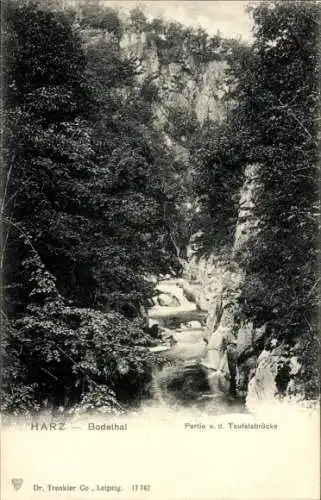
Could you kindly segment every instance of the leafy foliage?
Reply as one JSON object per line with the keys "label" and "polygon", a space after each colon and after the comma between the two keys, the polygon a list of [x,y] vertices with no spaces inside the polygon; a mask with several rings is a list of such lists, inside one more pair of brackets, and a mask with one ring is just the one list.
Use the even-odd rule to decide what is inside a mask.
{"label": "leafy foliage", "polygon": [[2,256],[5,291],[6,362],[4,407],[5,411],[38,410],[46,404],[79,407],[117,407],[116,402],[131,402],[148,387],[152,363],[147,347],[152,342],[147,333],[142,311],[153,294],[153,286],[144,279],[147,274],[165,272],[172,266],[178,266],[176,257],[164,245],[165,226],[163,206],[172,204],[172,156],[152,126],[150,106],[135,84],[136,65],[123,60],[113,39],[99,40],[84,50],[84,43],[68,15],[28,3],[9,3],[6,12],[4,36],[6,54],[6,112],[7,134],[4,154],[7,165],[3,212],[5,251]]}
{"label": "leafy foliage", "polygon": [[210,37],[207,32],[200,28],[194,28],[186,27],[179,23],[175,22],[167,23],[159,19],[153,19],[149,25],[149,29],[151,34],[149,39],[155,43],[161,63],[163,64],[178,63],[182,62],[184,64],[187,59],[192,57],[196,64],[205,64],[211,61],[220,59],[218,48],[220,47],[221,39],[218,35]]}
{"label": "leafy foliage", "polygon": [[55,279],[45,268],[37,254],[30,251],[31,255],[22,262],[22,266],[28,278],[29,303],[24,316],[6,323],[5,336],[6,342],[4,360],[8,368],[4,373],[3,381],[4,395],[2,406],[4,412],[13,412],[38,410],[53,406],[75,407],[73,411],[77,411],[77,404],[81,409],[98,408],[105,413],[121,409],[121,403],[125,404],[145,392],[144,386],[150,379],[152,367],[155,362],[147,347],[153,344],[152,338],[144,332],[142,320],[129,321],[115,311],[105,314],[93,309],[78,308],[68,304],[58,292]]}
{"label": "leafy foliage", "polygon": [[[156,361],[147,348],[154,344],[144,321],[144,312],[153,294],[153,285],[145,279],[146,275],[181,271],[181,259],[192,235],[201,228],[203,250],[229,253],[233,240],[245,164],[260,164],[260,188],[255,201],[255,215],[259,221],[259,232],[237,256],[239,264],[247,273],[240,298],[241,316],[259,325],[267,323],[267,335],[293,346],[302,364],[302,388],[312,398],[317,384],[316,360],[319,354],[317,311],[320,286],[318,271],[319,192],[317,179],[320,173],[317,160],[319,83],[318,31],[321,10],[318,2],[262,2],[252,10],[255,39],[252,47],[233,41],[160,19],[149,20],[139,8],[132,11],[126,27],[115,9],[101,8],[98,1],[80,2],[75,12],[60,10],[59,2],[7,1],[3,38],[6,60],[4,76],[6,134],[3,154],[6,166],[2,208],[3,247],[0,270],[4,270],[3,348],[5,361],[3,408],[8,413],[35,411],[48,407],[67,406],[74,414],[98,409],[111,414],[148,393],[152,368]],[[199,123],[195,114],[182,106],[162,103],[166,113],[164,130],[156,129],[154,111],[161,97],[153,75],[147,78],[138,60],[123,58],[119,42],[125,28],[137,34],[144,32],[149,45],[156,49],[160,65],[180,64],[184,73],[218,59],[226,59],[229,66],[225,77],[226,107],[224,119]]]}
{"label": "leafy foliage", "polygon": [[319,79],[320,69],[318,45],[321,6],[315,2],[262,2],[251,10],[254,21],[254,44],[250,47],[245,47],[236,42],[227,42],[225,49],[229,67],[227,78],[231,107],[226,120],[211,130],[210,140],[197,150],[200,166],[200,185],[209,186],[200,192],[210,210],[209,222],[213,223],[217,237],[224,242],[224,219],[226,223],[226,236],[234,234],[236,206],[233,202],[245,164],[260,164],[258,187],[254,207],[254,215],[259,222],[258,231],[238,253],[237,258],[240,265],[246,272],[240,303],[243,315],[258,326],[267,324],[267,337],[278,338],[280,342],[294,346],[302,361],[302,386],[309,398],[318,387],[319,374],[316,360],[320,355],[320,345],[318,337],[318,298],[320,294],[320,280],[318,274],[320,211],[318,178],[320,174],[317,155],[318,140],[317,129],[320,92]]}
{"label": "leafy foliage", "polygon": [[201,252],[206,253],[214,252],[219,253],[229,251],[233,243],[238,212],[239,191],[243,181],[244,149],[244,132],[239,129],[235,115],[232,120],[228,120],[221,122],[206,121],[195,138],[192,150],[192,156],[196,171],[194,191],[197,195],[200,206],[198,228],[201,232],[198,241]]}
{"label": "leafy foliage", "polygon": [[[262,186],[256,200],[256,213],[260,220],[259,238],[249,243],[253,249],[252,255],[244,264],[247,270],[261,274],[266,286],[266,304],[270,314],[274,309],[278,316],[271,316],[271,322],[282,335],[291,337],[294,333],[307,328],[307,322],[316,318],[317,305],[314,285],[317,281],[318,226],[319,222],[318,176],[316,122],[319,92],[318,22],[321,8],[312,2],[286,5],[278,2],[269,6],[265,4],[254,10],[253,15],[256,25],[256,38],[253,49],[255,62],[250,81],[240,80],[240,85],[245,95],[245,121],[254,140],[248,154],[250,160],[261,163],[260,175]],[[285,321],[280,330],[280,317]],[[301,39],[302,32],[309,34]]]}
{"label": "leafy foliage", "polygon": [[117,13],[114,9],[106,7],[104,9],[97,0],[87,0],[86,2],[80,3],[78,15],[80,19],[80,26],[83,28],[101,30],[108,33],[113,34],[116,38],[120,38],[123,30],[122,23]]}

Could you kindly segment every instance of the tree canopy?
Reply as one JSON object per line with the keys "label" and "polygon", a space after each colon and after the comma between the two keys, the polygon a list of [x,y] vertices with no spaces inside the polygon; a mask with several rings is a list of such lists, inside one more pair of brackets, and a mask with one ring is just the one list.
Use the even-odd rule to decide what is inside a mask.
{"label": "tree canopy", "polygon": [[259,222],[257,230],[237,255],[237,260],[246,274],[240,301],[243,316],[258,326],[267,324],[267,335],[290,345],[296,345],[304,366],[302,373],[304,391],[310,396],[318,386],[318,362],[320,351],[318,313],[320,290],[320,280],[318,276],[320,213],[319,187],[318,132],[320,87],[319,81],[320,69],[319,35],[320,19],[320,4],[316,2],[262,2],[250,10],[254,23],[254,43],[247,47],[235,42],[226,44],[226,53],[229,66],[226,77],[229,90],[230,110],[223,122],[205,130],[196,149],[196,157],[199,167],[199,193],[204,202],[204,210],[209,216],[204,223],[213,230],[206,235],[210,250],[219,248],[222,242],[232,246],[238,208],[237,197],[245,166],[253,164],[259,165],[256,197],[254,201],[253,214]]}
{"label": "tree canopy", "polygon": [[[313,396],[319,378],[315,363],[320,347],[318,336],[318,304],[320,281],[318,274],[320,216],[318,147],[319,143],[320,56],[319,49],[320,6],[318,2],[261,2],[250,10],[254,23],[254,41],[250,44],[208,35],[205,31],[158,19],[149,20],[142,10],[134,9],[125,21],[115,9],[101,7],[97,1],[80,2],[77,9],[62,9],[59,1],[41,2],[7,0],[3,25],[5,126],[3,149],[5,168],[3,177],[1,274],[3,283],[4,377],[4,412],[22,412],[62,406],[76,412],[97,408],[106,412],[120,411],[143,394],[148,395],[153,367],[157,361],[147,348],[156,343],[146,323],[146,313],[155,290],[149,275],[180,274],[191,235],[200,230],[199,249],[212,253],[231,252],[237,223],[240,191],[246,165],[259,165],[254,214],[259,222],[257,233],[235,257],[246,274],[239,299],[242,318],[267,327],[267,334],[297,348],[302,362],[302,389],[308,397]],[[155,75],[145,75],[139,60],[123,57],[120,41],[126,29],[130,35],[145,34],[146,50],[154,49],[160,67],[180,66],[185,76],[196,68],[195,86],[201,83],[204,68],[213,61],[225,61],[223,116],[200,121],[195,110],[178,100],[166,102]],[[155,109],[164,113],[163,122],[156,119]]]}
{"label": "tree canopy", "polygon": [[[7,408],[14,408],[24,390],[27,398],[21,400],[21,407],[40,405],[44,394],[50,393],[50,404],[62,402],[68,392],[80,383],[75,372],[85,373],[80,394],[84,397],[102,382],[113,391],[116,387],[112,380],[117,372],[117,358],[128,364],[132,380],[148,377],[140,364],[150,358],[146,345],[154,343],[147,333],[142,307],[147,306],[154,289],[145,277],[152,273],[164,272],[176,262],[164,246],[165,225],[162,206],[173,203],[170,184],[172,157],[153,128],[149,108],[134,84],[135,68],[130,62],[124,62],[112,41],[99,41],[85,50],[83,41],[68,15],[31,4],[10,3],[6,12],[5,27],[6,69],[6,174],[3,228],[4,252],[2,260],[5,290],[5,325],[7,329],[8,355],[12,356],[9,370],[5,379],[11,387],[12,377],[20,380],[21,386],[15,384],[15,394],[8,397]],[[103,337],[106,347],[115,353],[114,366],[87,325],[88,320]],[[131,334],[140,347],[129,346]],[[86,349],[88,362],[83,358]],[[125,338],[127,347],[121,348]],[[43,376],[40,383],[39,369]]]}

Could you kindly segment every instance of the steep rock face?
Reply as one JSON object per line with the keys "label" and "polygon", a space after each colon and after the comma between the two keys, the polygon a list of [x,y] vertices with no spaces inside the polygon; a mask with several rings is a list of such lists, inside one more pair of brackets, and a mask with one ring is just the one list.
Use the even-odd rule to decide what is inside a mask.
{"label": "steep rock face", "polygon": [[[97,29],[88,28],[82,31],[86,45],[92,45],[103,39],[108,41],[112,47],[123,59],[135,63],[137,90],[149,87],[156,90],[155,96],[149,99],[155,127],[163,137],[164,141],[178,160],[185,164],[187,174],[193,170],[193,166],[189,161],[190,142],[193,138],[195,127],[203,124],[206,119],[218,121],[222,120],[226,114],[228,103],[223,99],[227,92],[226,77],[227,63],[223,48],[223,40],[207,54],[205,61],[192,54],[189,46],[182,39],[178,40],[166,34],[160,34],[147,27],[138,29],[130,25],[130,20],[123,18],[123,30],[118,39],[114,34]],[[126,91],[123,87],[117,90],[126,99]],[[166,43],[170,46],[170,50],[166,50]]]}
{"label": "steep rock face", "polygon": [[240,195],[238,217],[236,225],[233,249],[232,250],[232,254],[240,250],[244,252],[244,247],[250,237],[257,233],[258,220],[255,216],[253,212],[255,205],[255,195],[259,187],[259,165],[255,164],[249,165],[245,168],[245,178]]}
{"label": "steep rock face", "polygon": [[[300,340],[295,346],[291,348],[285,344],[279,344],[277,340],[273,339],[269,345],[265,347],[258,357],[255,372],[248,385],[246,401],[247,406],[250,410],[258,408],[262,403],[267,404],[273,403],[277,400],[282,399],[288,402],[296,402],[304,405],[307,403],[302,396],[303,392],[303,388],[297,377],[302,367],[297,352],[300,348]],[[313,406],[318,404],[317,400],[308,402]]]}
{"label": "steep rock face", "polygon": [[259,165],[249,165],[245,170],[244,181],[240,195],[238,217],[235,229],[235,235],[233,247],[226,253],[225,258],[214,256],[197,258],[195,254],[190,255],[189,264],[186,271],[186,278],[189,284],[184,287],[197,303],[199,308],[207,312],[206,329],[204,335],[209,342],[220,344],[220,340],[227,330],[236,337],[238,356],[238,391],[246,397],[246,404],[249,409],[254,411],[264,405],[280,400],[301,402],[303,398],[303,390],[300,380],[300,374],[301,366],[298,354],[302,348],[301,339],[292,347],[268,334],[265,323],[259,327],[243,317],[239,301],[242,286],[245,279],[245,273],[240,269],[235,260],[236,254],[248,252],[246,244],[252,236],[258,234],[258,221],[254,215],[255,197],[260,186],[258,181]]}
{"label": "steep rock face", "polygon": [[131,60],[135,59],[139,64],[138,68],[139,72],[138,81],[142,81],[147,75],[150,76],[157,75],[159,71],[159,63],[157,55],[157,50],[155,44],[147,43],[147,34],[143,32],[139,33],[128,30],[124,32],[119,42],[119,47],[122,52],[124,57]]}
{"label": "steep rock face", "polygon": [[[224,80],[224,76],[227,66],[219,47],[213,56],[213,60],[206,62],[199,62],[185,50],[173,60],[164,60],[151,33],[133,31],[127,28],[119,41],[119,46],[123,57],[137,62],[138,75],[136,81],[140,84],[146,81],[153,82],[159,91],[159,101],[153,105],[155,116],[161,126],[165,124],[167,112],[167,108],[171,106],[178,106],[190,114],[194,113],[197,120],[202,123],[205,119],[218,119],[224,116],[225,106],[222,99],[226,91]],[[166,41],[163,35],[162,42]]]}
{"label": "steep rock face", "polygon": [[209,342],[218,342],[227,329],[236,337],[238,355],[242,361],[238,365],[238,389],[246,395],[251,380],[251,391],[248,396],[249,406],[253,405],[253,394],[257,394],[257,400],[265,397],[266,389],[259,391],[257,385],[268,383],[272,392],[270,378],[276,377],[273,369],[269,378],[266,374],[266,369],[261,367],[258,370],[257,378],[253,379],[256,374],[261,359],[257,345],[260,339],[264,339],[265,325],[259,328],[255,327],[251,321],[245,320],[242,317],[238,300],[245,275],[234,259],[235,253],[243,251],[249,237],[256,233],[258,222],[255,218],[253,213],[255,192],[258,188],[258,165],[248,165],[244,173],[244,182],[240,193],[238,217],[235,230],[234,246],[227,251],[225,257],[217,258],[213,255],[197,259],[195,255],[191,257],[188,271],[186,276],[193,291],[194,298],[199,308],[208,312],[205,335]]}
{"label": "steep rock face", "polygon": [[[222,313],[223,317],[227,314],[236,318],[238,310],[237,299],[239,295],[241,285],[245,277],[244,273],[233,258],[236,251],[241,251],[250,236],[256,230],[257,222],[252,212],[254,204],[253,199],[257,185],[257,180],[258,165],[250,165],[245,169],[244,182],[240,195],[238,219],[236,224],[234,244],[232,249],[227,249],[223,256],[217,257],[213,254],[208,257],[197,257],[194,253],[190,258],[186,278],[190,285],[184,288],[192,293],[199,308],[208,312],[207,324],[210,335],[213,331],[214,326],[221,320],[218,316],[218,303],[223,312],[229,304],[228,312]],[[248,325],[240,323],[238,327],[240,342],[240,350],[244,349],[250,345],[253,335],[253,326],[250,322]]]}

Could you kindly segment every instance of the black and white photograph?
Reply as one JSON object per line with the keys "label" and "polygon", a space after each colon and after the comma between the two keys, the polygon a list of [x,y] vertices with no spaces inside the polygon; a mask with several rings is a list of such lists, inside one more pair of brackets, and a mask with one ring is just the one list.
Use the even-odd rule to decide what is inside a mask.
{"label": "black and white photograph", "polygon": [[320,1],[167,0],[3,0],[1,7],[1,101],[2,164],[1,175],[1,388],[3,499],[49,500],[62,496],[69,499],[228,500],[316,500],[320,497],[318,432],[321,352],[320,337],[320,129],[321,5]]}

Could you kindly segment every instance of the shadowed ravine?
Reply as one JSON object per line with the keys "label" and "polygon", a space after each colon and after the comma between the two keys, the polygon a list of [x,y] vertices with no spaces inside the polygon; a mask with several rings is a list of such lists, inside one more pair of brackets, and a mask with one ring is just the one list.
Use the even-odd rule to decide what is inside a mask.
{"label": "shadowed ravine", "polygon": [[[188,300],[183,293],[182,280],[168,279],[159,282],[157,289],[159,293],[157,303],[149,311],[150,325],[157,324],[162,337],[162,342],[153,350],[170,358],[174,362],[159,369],[155,369],[153,377],[153,404],[170,407],[178,410],[183,406],[201,410],[213,414],[217,414],[229,412],[246,412],[243,401],[236,399],[230,399],[226,385],[215,381],[215,375],[204,368],[201,363],[206,351],[206,344],[203,339],[204,328],[206,319],[206,313],[198,310],[195,303]],[[172,304],[169,300],[175,296],[177,305],[158,305],[165,295],[168,299],[168,304]]]}

